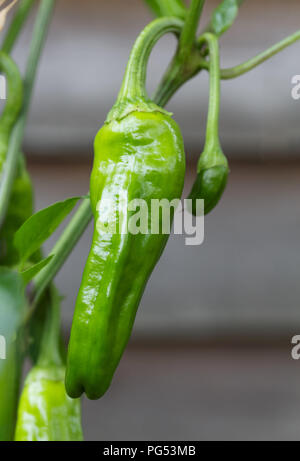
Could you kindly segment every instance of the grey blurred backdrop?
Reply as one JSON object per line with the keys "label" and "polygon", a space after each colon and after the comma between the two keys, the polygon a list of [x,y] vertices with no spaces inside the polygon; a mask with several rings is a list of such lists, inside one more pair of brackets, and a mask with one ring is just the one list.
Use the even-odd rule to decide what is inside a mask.
{"label": "grey blurred backdrop", "polygon": [[[231,163],[231,177],[223,201],[205,221],[205,243],[198,248],[185,246],[183,237],[172,237],[144,295],[137,318],[132,339],[108,394],[99,402],[84,402],[85,437],[89,440],[155,440],[217,440],[300,439],[300,378],[299,363],[291,359],[291,337],[300,333],[300,237],[299,233],[300,161],[300,102],[291,98],[291,78],[300,72],[300,43],[294,45],[264,65],[238,80],[222,82],[221,140]],[[93,156],[93,139],[117,95],[131,47],[138,33],[152,17],[141,0],[59,0],[57,6],[48,41],[40,67],[25,143],[29,166],[36,188],[36,205],[39,209],[64,198],[86,193]],[[235,26],[222,38],[222,66],[227,67],[246,60],[299,28],[300,4],[298,0],[246,0]],[[192,181],[196,160],[203,146],[207,108],[208,76],[202,73],[178,92],[168,106],[182,127],[188,160],[187,190]],[[63,303],[64,328],[68,336],[74,304],[91,238],[91,228],[84,236],[57,279],[58,286],[66,297]],[[176,45],[172,36],[163,38],[152,55],[149,67],[148,88],[151,93],[167,65]],[[24,65],[31,27],[29,22],[14,55]],[[203,25],[217,2],[209,0],[205,8]],[[53,239],[46,246],[50,250]]]}

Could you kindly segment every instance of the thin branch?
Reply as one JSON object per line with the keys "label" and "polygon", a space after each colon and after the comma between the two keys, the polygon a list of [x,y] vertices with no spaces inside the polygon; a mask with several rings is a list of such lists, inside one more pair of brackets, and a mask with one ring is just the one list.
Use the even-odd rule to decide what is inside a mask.
{"label": "thin branch", "polygon": [[189,56],[193,47],[195,40],[198,26],[199,22],[204,6],[205,0],[192,0],[191,3],[179,41],[178,58],[184,62]]}
{"label": "thin branch", "polygon": [[40,57],[46,38],[49,24],[54,6],[56,0],[42,0],[38,13],[33,33],[24,82],[24,92],[23,107],[20,115],[13,129],[10,140],[5,167],[4,177],[1,183],[0,192],[1,216],[4,216],[8,206],[14,179],[17,167],[18,156],[21,149],[32,93]]}
{"label": "thin branch", "polygon": [[2,46],[2,50],[8,54],[11,52],[14,45],[26,20],[35,1],[36,0],[22,0],[13,18],[5,36]]}
{"label": "thin branch", "polygon": [[[221,70],[221,78],[225,80],[228,79],[232,79],[240,76],[252,70],[261,64],[291,45],[296,42],[300,40],[300,30],[284,39],[270,48],[261,53],[247,61],[239,65],[229,68]],[[210,65],[209,62],[203,59],[201,66],[204,69],[209,70]]]}
{"label": "thin branch", "polygon": [[281,41],[270,48],[249,60],[237,66],[230,68],[221,70],[221,79],[230,79],[238,77],[250,71],[286,48],[299,40],[300,40],[300,30]]}

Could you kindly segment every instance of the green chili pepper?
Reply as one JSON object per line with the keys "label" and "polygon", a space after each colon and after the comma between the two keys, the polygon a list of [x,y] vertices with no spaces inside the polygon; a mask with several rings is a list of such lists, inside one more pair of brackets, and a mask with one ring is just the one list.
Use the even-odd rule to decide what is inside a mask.
{"label": "green chili pepper", "polygon": [[218,39],[212,34],[208,33],[203,35],[203,39],[208,43],[210,54],[210,87],[209,106],[206,139],[204,150],[199,159],[197,170],[197,178],[190,193],[189,198],[193,200],[192,205],[192,211],[197,216],[196,199],[204,199],[204,213],[207,214],[217,205],[222,196],[226,186],[229,172],[228,162],[221,148],[218,131],[219,119],[220,95],[220,73],[219,52]]}
{"label": "green chili pepper", "polygon": [[23,281],[20,275],[6,268],[0,268],[0,324],[1,346],[0,371],[0,441],[9,441],[13,440],[15,425],[23,360],[23,355],[24,344],[22,344],[23,330],[22,326],[24,318],[26,302],[25,301]]}
{"label": "green chili pepper", "polygon": [[15,436],[15,441],[80,441],[83,439],[81,426],[80,403],[79,399],[74,400],[67,396],[64,383],[65,373],[65,366],[60,352],[59,315],[59,299],[56,291],[53,286],[51,289],[53,300],[45,326],[43,339],[39,358],[37,363],[26,378],[25,385],[20,399]]}
{"label": "green chili pepper", "polygon": [[[179,127],[165,111],[147,99],[145,90],[146,64],[152,48],[161,35],[167,32],[179,32],[182,25],[181,21],[166,18],[157,20],[150,24],[137,40],[131,55],[119,97],[104,126],[96,136],[94,165],[91,178],[90,196],[95,222],[93,241],[84,272],[76,304],[68,352],[66,379],[66,390],[71,397],[78,397],[85,391],[89,399],[97,399],[106,392],[129,339],[139,303],[150,275],[159,259],[168,240],[168,235],[147,233],[134,235],[125,231],[132,215],[126,205],[135,199],[143,199],[150,209],[151,199],[180,199],[182,193],[185,173],[185,160],[183,142]],[[111,224],[121,227],[121,232],[115,233],[106,229],[107,215],[111,208],[116,209]],[[107,199],[111,205],[107,208]]]}

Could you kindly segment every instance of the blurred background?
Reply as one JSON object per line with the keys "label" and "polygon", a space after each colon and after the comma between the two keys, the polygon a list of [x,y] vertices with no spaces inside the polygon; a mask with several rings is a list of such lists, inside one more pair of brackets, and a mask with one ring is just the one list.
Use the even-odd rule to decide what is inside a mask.
{"label": "blurred background", "polygon": [[[300,73],[299,42],[246,76],[222,83],[221,140],[231,165],[230,181],[221,205],[205,220],[205,243],[199,247],[187,247],[182,236],[172,237],[163,256],[148,285],[139,310],[131,341],[107,395],[97,403],[84,400],[83,415],[86,440],[300,440],[300,363],[291,359],[291,338],[300,332],[300,219],[299,208],[300,186],[300,102],[291,98],[292,77]],[[87,192],[93,156],[93,139],[117,95],[131,47],[137,35],[152,17],[142,0],[59,0],[41,64],[25,141],[25,150],[36,190],[36,207],[40,209],[58,200]],[[234,26],[222,39],[222,66],[227,67],[240,63],[299,29],[300,3],[296,0],[246,1]],[[195,175],[195,164],[203,146],[208,98],[208,75],[203,72],[179,91],[168,107],[182,127],[188,160],[187,191]],[[57,284],[64,295],[63,320],[66,337],[69,333],[74,305],[91,239],[90,228],[57,278]],[[175,50],[175,38],[169,36],[162,39],[151,56],[147,89],[152,93]],[[23,67],[25,63],[32,25],[30,21],[16,49],[15,56]],[[218,2],[210,0],[205,7],[203,25]],[[54,238],[46,246],[51,249]]]}

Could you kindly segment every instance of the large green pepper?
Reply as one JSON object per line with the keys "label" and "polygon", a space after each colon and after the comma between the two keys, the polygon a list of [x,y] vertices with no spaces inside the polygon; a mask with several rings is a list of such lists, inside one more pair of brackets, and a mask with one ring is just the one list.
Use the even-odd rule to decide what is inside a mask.
{"label": "large green pepper", "polygon": [[40,353],[37,363],[26,378],[25,385],[20,399],[15,436],[15,441],[79,441],[83,440],[80,417],[80,401],[71,399],[66,393],[64,381],[65,377],[65,369],[64,362],[61,356],[59,328],[59,301],[57,291],[52,286],[51,291],[53,297],[53,301],[50,307],[44,329],[44,333]]}
{"label": "large green pepper", "polygon": [[[131,55],[119,97],[104,126],[97,135],[95,141],[95,155],[90,187],[91,201],[95,222],[93,242],[84,271],[76,305],[68,352],[66,380],[66,390],[71,397],[78,397],[85,391],[89,399],[97,399],[106,392],[129,339],[139,303],[148,280],[163,251],[168,239],[168,235],[151,233],[134,235],[125,231],[132,215],[126,206],[135,199],[143,199],[150,209],[151,199],[166,200],[180,199],[183,188],[185,172],[185,161],[183,140],[178,126],[164,110],[147,100],[144,87],[145,79],[145,63],[156,40],[165,32],[180,30],[181,22],[176,20],[160,19],[149,25],[136,42]],[[107,199],[116,211],[111,223],[121,227],[121,232],[115,233],[106,229],[107,221]],[[119,207],[125,198],[124,206]]]}
{"label": "large green pepper", "polygon": [[16,273],[6,268],[0,268],[0,320],[1,352],[5,353],[0,359],[0,441],[9,441],[13,440],[15,425],[22,366],[23,362],[24,344],[22,343],[23,331],[23,324],[26,305],[22,278]]}
{"label": "large green pepper", "polygon": [[193,214],[197,215],[197,199],[204,199],[204,213],[207,214],[215,208],[222,196],[226,186],[229,172],[228,162],[221,148],[219,137],[219,126],[220,88],[220,73],[219,52],[218,39],[212,34],[208,33],[203,36],[203,40],[208,43],[210,55],[210,87],[209,106],[206,139],[204,150],[199,159],[197,170],[197,177],[190,193],[189,198],[193,200],[192,205],[192,210]]}

